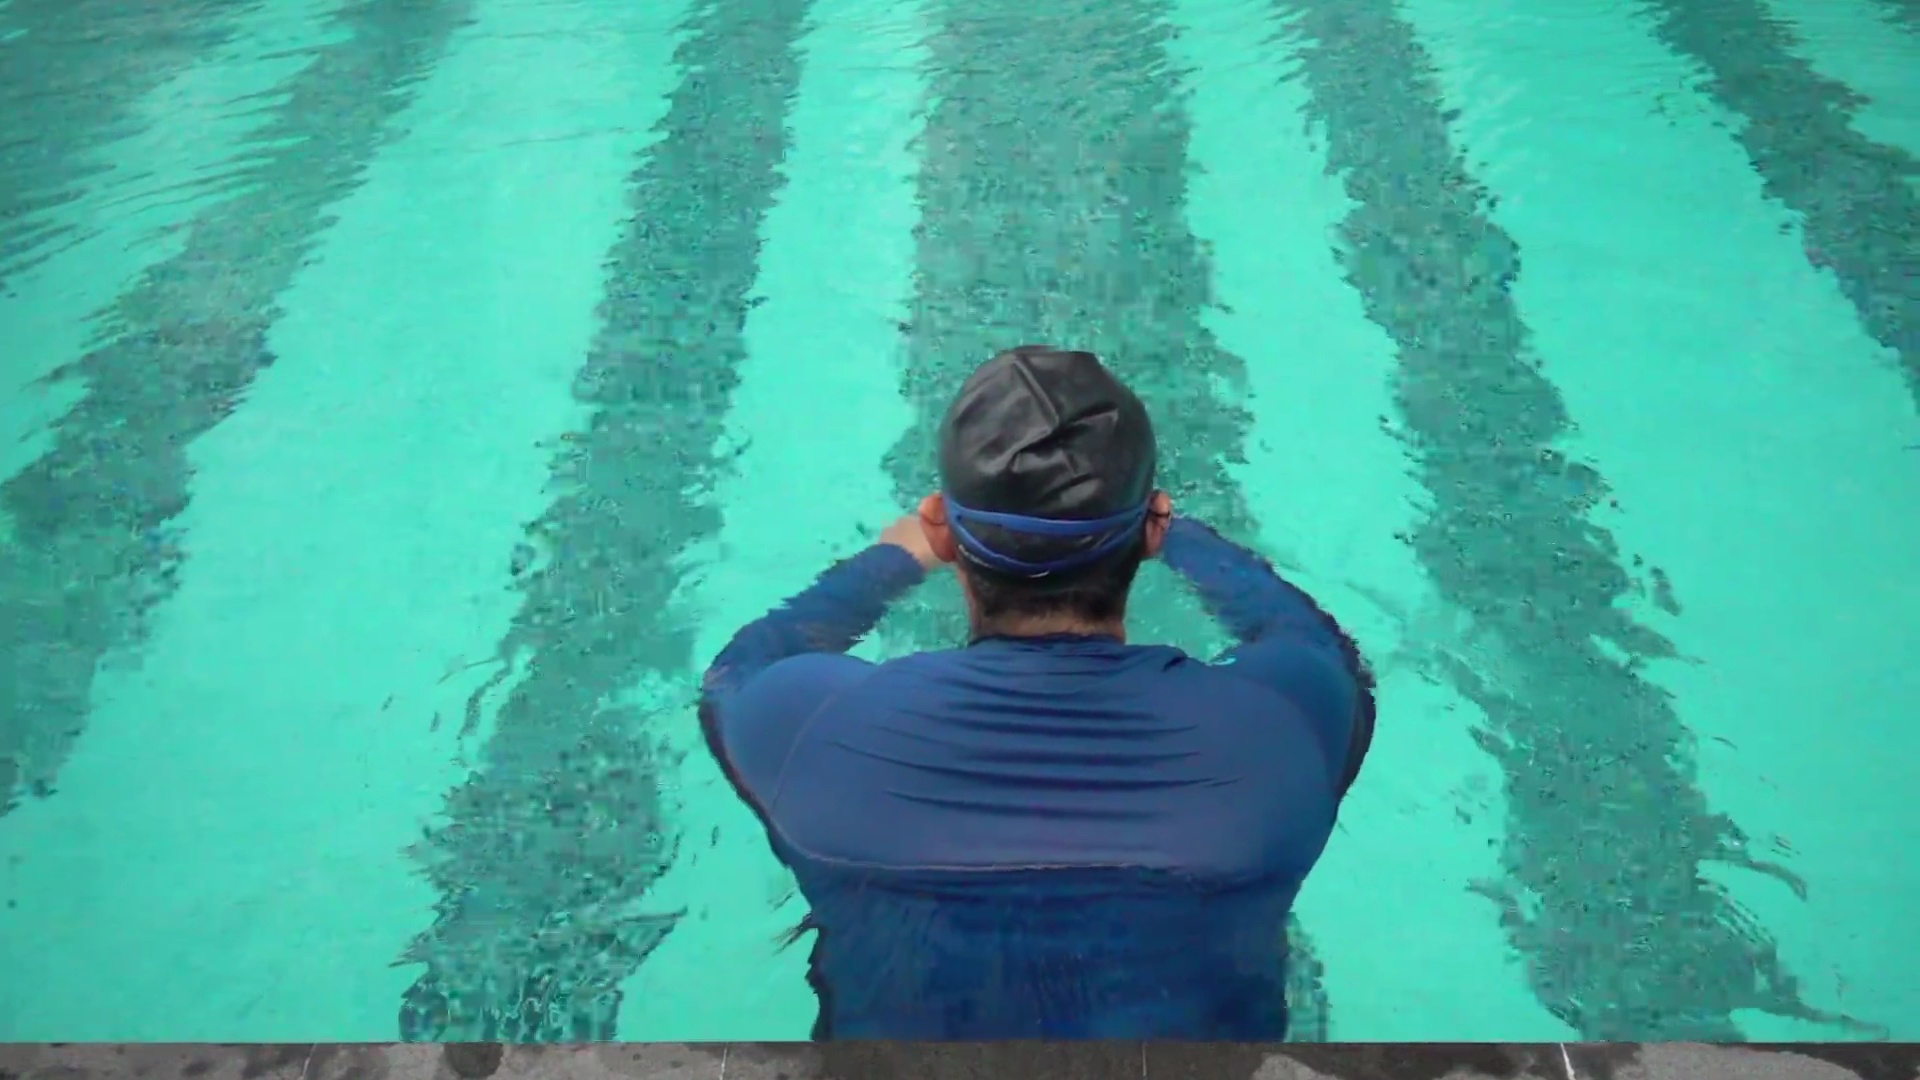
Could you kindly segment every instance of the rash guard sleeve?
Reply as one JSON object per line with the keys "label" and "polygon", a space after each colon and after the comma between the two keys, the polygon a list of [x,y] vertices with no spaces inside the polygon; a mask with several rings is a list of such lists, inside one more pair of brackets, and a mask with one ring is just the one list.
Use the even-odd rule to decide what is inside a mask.
{"label": "rash guard sleeve", "polygon": [[1357,776],[1372,741],[1376,710],[1373,677],[1349,634],[1305,592],[1287,581],[1262,557],[1225,539],[1209,527],[1190,518],[1174,518],[1163,545],[1162,559],[1193,586],[1203,603],[1238,643],[1217,661],[1239,675],[1267,685],[1295,703],[1310,720],[1334,769],[1334,789],[1343,795]]}
{"label": "rash guard sleeve", "polygon": [[925,572],[909,552],[891,544],[876,544],[828,569],[811,586],[741,629],[718,654],[704,677],[699,715],[707,745],[747,803],[759,809],[798,730],[820,705],[871,669],[866,662],[843,654],[876,626],[889,603],[924,579]]}

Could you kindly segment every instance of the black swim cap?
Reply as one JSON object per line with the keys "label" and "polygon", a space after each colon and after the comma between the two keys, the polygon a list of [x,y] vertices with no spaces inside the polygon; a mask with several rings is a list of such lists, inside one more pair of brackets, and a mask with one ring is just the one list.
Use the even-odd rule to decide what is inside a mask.
{"label": "black swim cap", "polygon": [[1043,576],[1085,565],[1121,548],[1138,533],[1154,484],[1158,446],[1144,405],[1090,353],[1027,345],[1000,354],[983,365],[965,383],[944,417],[940,437],[939,460],[942,487],[962,550],[976,562],[1016,576]]}

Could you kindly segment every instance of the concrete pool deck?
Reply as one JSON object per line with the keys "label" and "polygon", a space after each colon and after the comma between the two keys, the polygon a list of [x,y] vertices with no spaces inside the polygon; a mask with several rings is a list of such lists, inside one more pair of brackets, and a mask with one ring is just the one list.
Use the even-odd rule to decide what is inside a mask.
{"label": "concrete pool deck", "polygon": [[431,1045],[242,1045],[0,1044],[0,1080],[81,1080],[122,1075],[147,1080],[770,1080],[1120,1080],[1728,1080],[1913,1080],[1920,1077],[1920,1047],[1913,1044],[1847,1044],[1722,1047],[1698,1044],[1396,1044],[1357,1046],[1108,1043],[1075,1045],[773,1044],[653,1044],[502,1048],[491,1044]]}

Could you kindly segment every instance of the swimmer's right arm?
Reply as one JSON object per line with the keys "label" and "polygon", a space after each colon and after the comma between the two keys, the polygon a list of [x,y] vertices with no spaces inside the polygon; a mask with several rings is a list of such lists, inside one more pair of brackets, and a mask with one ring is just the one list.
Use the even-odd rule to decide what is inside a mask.
{"label": "swimmer's right arm", "polygon": [[1376,711],[1373,678],[1350,635],[1305,592],[1287,581],[1261,556],[1228,540],[1197,520],[1176,517],[1171,523],[1162,548],[1161,558],[1192,585],[1204,604],[1239,643],[1224,657],[1239,674],[1270,686],[1299,705],[1314,725],[1333,768],[1335,789],[1342,794],[1353,781],[1371,745]]}
{"label": "swimmer's right arm", "polygon": [[925,579],[925,567],[912,551],[882,541],[828,568],[812,585],[738,631],[709,666],[704,679],[697,713],[708,747],[741,797],[763,815],[763,793],[773,788],[798,732],[812,714],[835,694],[865,677],[867,662],[844,654],[879,622],[890,602]]}
{"label": "swimmer's right arm", "polygon": [[741,629],[712,661],[703,684],[703,696],[716,699],[733,695],[759,673],[788,658],[809,653],[844,653],[875,627],[892,601],[923,581],[927,570],[914,554],[892,543],[877,543],[827,569],[812,585]]}

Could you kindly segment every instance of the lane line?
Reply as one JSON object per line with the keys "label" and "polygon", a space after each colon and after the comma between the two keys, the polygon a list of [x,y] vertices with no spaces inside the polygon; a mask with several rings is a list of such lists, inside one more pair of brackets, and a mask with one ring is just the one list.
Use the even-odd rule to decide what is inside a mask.
{"label": "lane line", "polygon": [[11,521],[13,543],[0,551],[0,579],[19,585],[0,594],[0,650],[36,676],[15,685],[0,723],[0,801],[21,791],[47,793],[86,721],[94,671],[108,655],[138,650],[147,638],[149,615],[175,590],[187,543],[176,519],[189,503],[189,445],[238,409],[255,376],[274,361],[265,335],[280,312],[274,300],[292,279],[327,223],[324,209],[357,186],[364,165],[388,136],[387,123],[411,97],[411,83],[432,65],[469,0],[419,1],[396,7],[367,1],[342,8],[334,21],[350,38],[311,49],[309,63],[280,88],[280,112],[260,130],[228,179],[235,194],[192,218],[180,254],[152,268],[103,315],[101,344],[50,376],[87,387],[77,404],[54,424],[49,451],[0,485],[0,508]]}
{"label": "lane line", "polygon": [[[1203,319],[1213,299],[1208,266],[1186,219],[1189,126],[1184,78],[1169,64],[1170,10],[1164,0],[1131,0],[1084,12],[1055,12],[1012,0],[930,5],[931,105],[918,190],[921,213],[916,276],[901,383],[916,423],[890,456],[896,503],[906,504],[936,487],[932,455],[940,413],[968,371],[1003,347],[1047,342],[1097,351],[1143,397],[1161,429],[1162,479],[1178,505],[1236,537],[1253,541],[1259,530],[1227,467],[1247,453],[1251,415],[1238,403],[1246,394],[1247,366],[1217,343]],[[1155,562],[1144,569],[1129,615],[1130,633],[1208,655],[1224,642],[1196,602]],[[965,641],[965,618],[956,587],[924,589],[892,615],[883,630],[895,647],[938,648]],[[1301,1038],[1325,1037],[1328,1009],[1311,940],[1294,925],[1293,1031]],[[1008,78],[1018,71],[1047,71],[1047,78]]]}
{"label": "lane line", "polygon": [[[704,663],[743,625],[800,588],[830,563],[867,545],[896,510],[879,461],[910,419],[892,377],[913,260],[915,141],[922,127],[924,31],[917,6],[870,0],[820,0],[802,44],[803,72],[790,123],[789,183],[766,218],[756,305],[746,323],[747,355],[723,443],[739,450],[735,466],[714,491],[726,519],[693,595],[702,614],[696,654]],[[669,734],[679,760],[677,821],[686,839],[683,854],[650,895],[654,904],[689,914],[625,987],[622,1037],[646,1040],[805,1040],[817,1007],[804,981],[807,943],[780,950],[776,941],[805,914],[789,875],[772,857],[759,824],[721,777],[689,711]]]}
{"label": "lane line", "polygon": [[[1361,781],[1342,809],[1340,829],[1304,891],[1298,909],[1316,928],[1329,994],[1342,1003],[1332,1035],[1343,1040],[1556,1039],[1569,1033],[1534,1001],[1487,905],[1466,886],[1498,874],[1496,853],[1507,811],[1496,772],[1470,734],[1484,719],[1477,708],[1397,657],[1416,649],[1445,611],[1412,554],[1396,537],[1413,526],[1424,497],[1409,470],[1405,448],[1381,423],[1392,412],[1393,342],[1367,319],[1360,296],[1345,282],[1328,240],[1354,205],[1326,166],[1324,128],[1306,120],[1312,97],[1298,70],[1299,35],[1264,33],[1265,3],[1184,0],[1175,61],[1191,69],[1194,177],[1188,218],[1210,252],[1219,302],[1204,320],[1226,348],[1249,358],[1246,390],[1257,433],[1233,473],[1262,523],[1266,548],[1354,634],[1380,675],[1381,731]],[[1419,918],[1407,918],[1409,897],[1419,897]]]}
{"label": "lane line", "polygon": [[1391,0],[1278,0],[1275,10],[1302,34],[1301,69],[1328,137],[1329,159],[1356,205],[1337,230],[1346,274],[1398,348],[1397,420],[1429,497],[1426,517],[1407,538],[1456,619],[1454,633],[1429,648],[1426,665],[1486,713],[1474,736],[1502,769],[1508,805],[1501,878],[1482,882],[1543,1006],[1584,1038],[1733,1037],[1732,1009],[1750,1004],[1797,1009],[1778,981],[1755,986],[1772,972],[1772,945],[1698,875],[1701,862],[1742,859],[1738,831],[1711,810],[1694,780],[1687,730],[1645,667],[1676,656],[1674,645],[1622,604],[1635,579],[1595,512],[1611,498],[1611,485],[1594,465],[1569,454],[1572,421],[1510,292],[1522,266],[1520,247],[1488,214],[1495,200],[1451,138],[1451,112],[1422,39],[1444,34],[1459,11]]}
{"label": "lane line", "polygon": [[[259,1039],[393,1036],[392,1003],[413,977],[393,964],[439,899],[403,851],[465,772],[456,762],[464,699],[481,673],[447,674],[465,658],[485,656],[514,615],[510,553],[524,523],[543,509],[548,448],[585,419],[570,392],[574,367],[592,338],[602,256],[623,215],[629,163],[662,111],[671,14],[613,5],[502,0],[479,7],[406,116],[407,137],[376,159],[310,267],[280,299],[288,311],[270,337],[283,361],[261,379],[246,411],[203,441],[198,459],[194,574],[169,611],[173,659],[154,657],[141,708],[178,717],[180,743],[223,748],[218,760],[187,763],[179,786],[215,789],[193,812],[233,823],[219,837],[231,854],[216,903],[235,908],[301,880],[303,892],[233,919],[257,944],[216,995],[199,998],[205,1030],[222,1030],[221,1003],[251,1000],[249,1026]],[[288,758],[301,763],[298,781],[246,766]],[[205,836],[179,850],[179,863],[208,858]],[[274,718],[224,732],[232,715]],[[658,41],[652,62],[636,44]]]}
{"label": "lane line", "polygon": [[[152,671],[95,672],[109,658],[137,660],[150,643],[176,649],[187,639],[153,631],[174,629],[163,606],[191,570],[190,481],[201,461],[195,442],[236,411],[254,378],[275,359],[266,336],[282,312],[277,303],[329,222],[325,210],[359,186],[362,172],[466,12],[464,0],[361,4],[342,6],[301,53],[307,62],[269,94],[273,114],[226,173],[231,196],[208,204],[186,224],[179,254],[150,268],[104,317],[105,342],[61,371],[87,386],[76,406],[57,422],[49,451],[0,487],[0,504],[12,518],[14,541],[0,553],[0,656],[29,679],[9,682],[0,750],[23,774],[0,781],[47,795],[92,710],[106,731],[84,756],[66,797],[40,800],[9,817],[0,837],[18,868],[18,902],[6,954],[24,956],[19,1007],[2,1010],[17,1038],[216,1038],[250,1015],[211,971],[187,957],[208,947],[202,934],[151,934],[168,919],[199,920],[207,892],[174,893],[176,903],[127,917],[121,898],[187,875],[176,849],[144,842],[169,823],[188,821],[211,837],[230,827],[204,788],[158,789],[178,801],[167,816],[131,815],[123,799],[155,796],[150,773],[172,760],[216,766],[219,745],[177,740],[178,728],[149,714],[140,696],[165,679],[191,683],[207,720],[236,726],[256,719],[217,711],[219,685],[192,682],[186,657],[157,656]],[[224,1007],[179,997],[181,972],[192,972],[189,989]],[[245,970],[247,941],[233,940],[233,965]],[[234,868],[209,860],[204,872],[218,876]]]}
{"label": "lane line", "polygon": [[1765,182],[1766,193],[1800,216],[1806,259],[1831,272],[1870,335],[1894,353],[1915,409],[1920,409],[1920,186],[1920,163],[1911,152],[1869,140],[1852,122],[1862,100],[1853,90],[1819,73],[1799,54],[1800,45],[1790,27],[1770,15],[1762,0],[1637,0],[1633,8],[1650,20],[1657,39],[1696,67],[1688,74],[1717,106],[1737,116],[1730,127]]}
{"label": "lane line", "polygon": [[[1911,159],[1920,159],[1920,64],[1920,5],[1907,0],[1764,0],[1770,18],[1782,20],[1799,45],[1797,50],[1820,76],[1844,84],[1862,97],[1851,110],[1851,126],[1868,140],[1900,148]],[[1904,32],[1896,10],[1903,6],[1912,20],[1911,32]],[[1920,172],[1907,173],[1909,188],[1920,184]]]}
{"label": "lane line", "polygon": [[[1494,215],[1529,252],[1515,295],[1580,427],[1577,448],[1606,461],[1621,509],[1605,513],[1606,528],[1637,566],[1638,591],[1622,601],[1692,661],[1646,664],[1645,677],[1672,701],[1694,738],[1682,746],[1708,804],[1742,827],[1727,833],[1734,860],[1703,859],[1696,872],[1723,897],[1719,918],[1749,928],[1752,957],[1705,952],[1687,979],[1645,1002],[1665,1015],[1711,1003],[1749,1039],[1818,1039],[1856,1035],[1863,1029],[1817,1023],[1840,1013],[1884,1023],[1915,1015],[1912,947],[1894,947],[1901,900],[1920,898],[1920,876],[1880,856],[1920,840],[1899,773],[1920,747],[1912,731],[1886,722],[1920,699],[1920,678],[1903,659],[1920,640],[1912,612],[1920,609],[1920,474],[1899,446],[1920,441],[1920,427],[1883,348],[1866,334],[1827,274],[1806,262],[1795,214],[1769,198],[1736,139],[1730,115],[1682,85],[1694,69],[1655,40],[1650,23],[1582,5],[1495,2],[1462,21],[1418,0],[1407,8],[1432,44],[1449,99],[1465,102],[1456,130],[1484,158],[1503,197]],[[1782,864],[1772,875],[1742,871],[1741,861]]]}
{"label": "lane line", "polygon": [[[235,193],[228,176],[234,160],[266,119],[257,103],[306,64],[305,51],[323,42],[319,26],[344,0],[311,0],[251,10],[233,20],[227,43],[214,48],[125,108],[123,117],[72,151],[84,160],[64,165],[87,180],[58,191],[58,205],[36,214],[23,210],[16,228],[65,237],[61,242],[26,247],[0,291],[0,340],[9,343],[0,360],[5,393],[0,393],[0,477],[12,476],[52,449],[52,425],[80,399],[85,387],[73,382],[47,384],[46,376],[93,345],[114,302],[149,267],[179,257],[187,236],[179,225]],[[11,535],[11,523],[0,523],[0,535]],[[46,182],[42,176],[17,182]]]}
{"label": "lane line", "polygon": [[1889,21],[1901,27],[1910,35],[1920,39],[1920,3],[1916,3],[1912,0],[1874,0]]}
{"label": "lane line", "polygon": [[691,721],[698,612],[682,593],[722,526],[714,486],[735,467],[722,439],[746,352],[743,325],[754,304],[763,221],[785,182],[788,108],[799,82],[798,44],[811,6],[809,0],[701,0],[679,26],[673,56],[645,57],[674,84],[652,141],[631,168],[625,221],[603,261],[599,321],[572,389],[589,420],[560,444],[550,462],[552,501],[527,528],[515,615],[492,651],[492,672],[472,696],[466,723],[485,738],[468,777],[446,795],[443,818],[420,845],[423,865],[437,893],[436,915],[407,956],[425,968],[400,998],[400,1034],[408,1040],[541,1042],[607,1040],[617,1036],[623,984],[678,922],[681,913],[655,903],[647,893],[684,842],[675,820],[671,739]]}
{"label": "lane line", "polygon": [[[100,227],[98,219],[60,211],[123,163],[99,153],[104,144],[135,137],[153,120],[138,105],[220,47],[258,28],[265,11],[261,2],[148,4],[140,0],[17,0],[0,10],[0,115],[7,123],[0,141],[0,296],[16,284],[16,276]],[[303,16],[302,5],[290,5],[295,20]]]}

